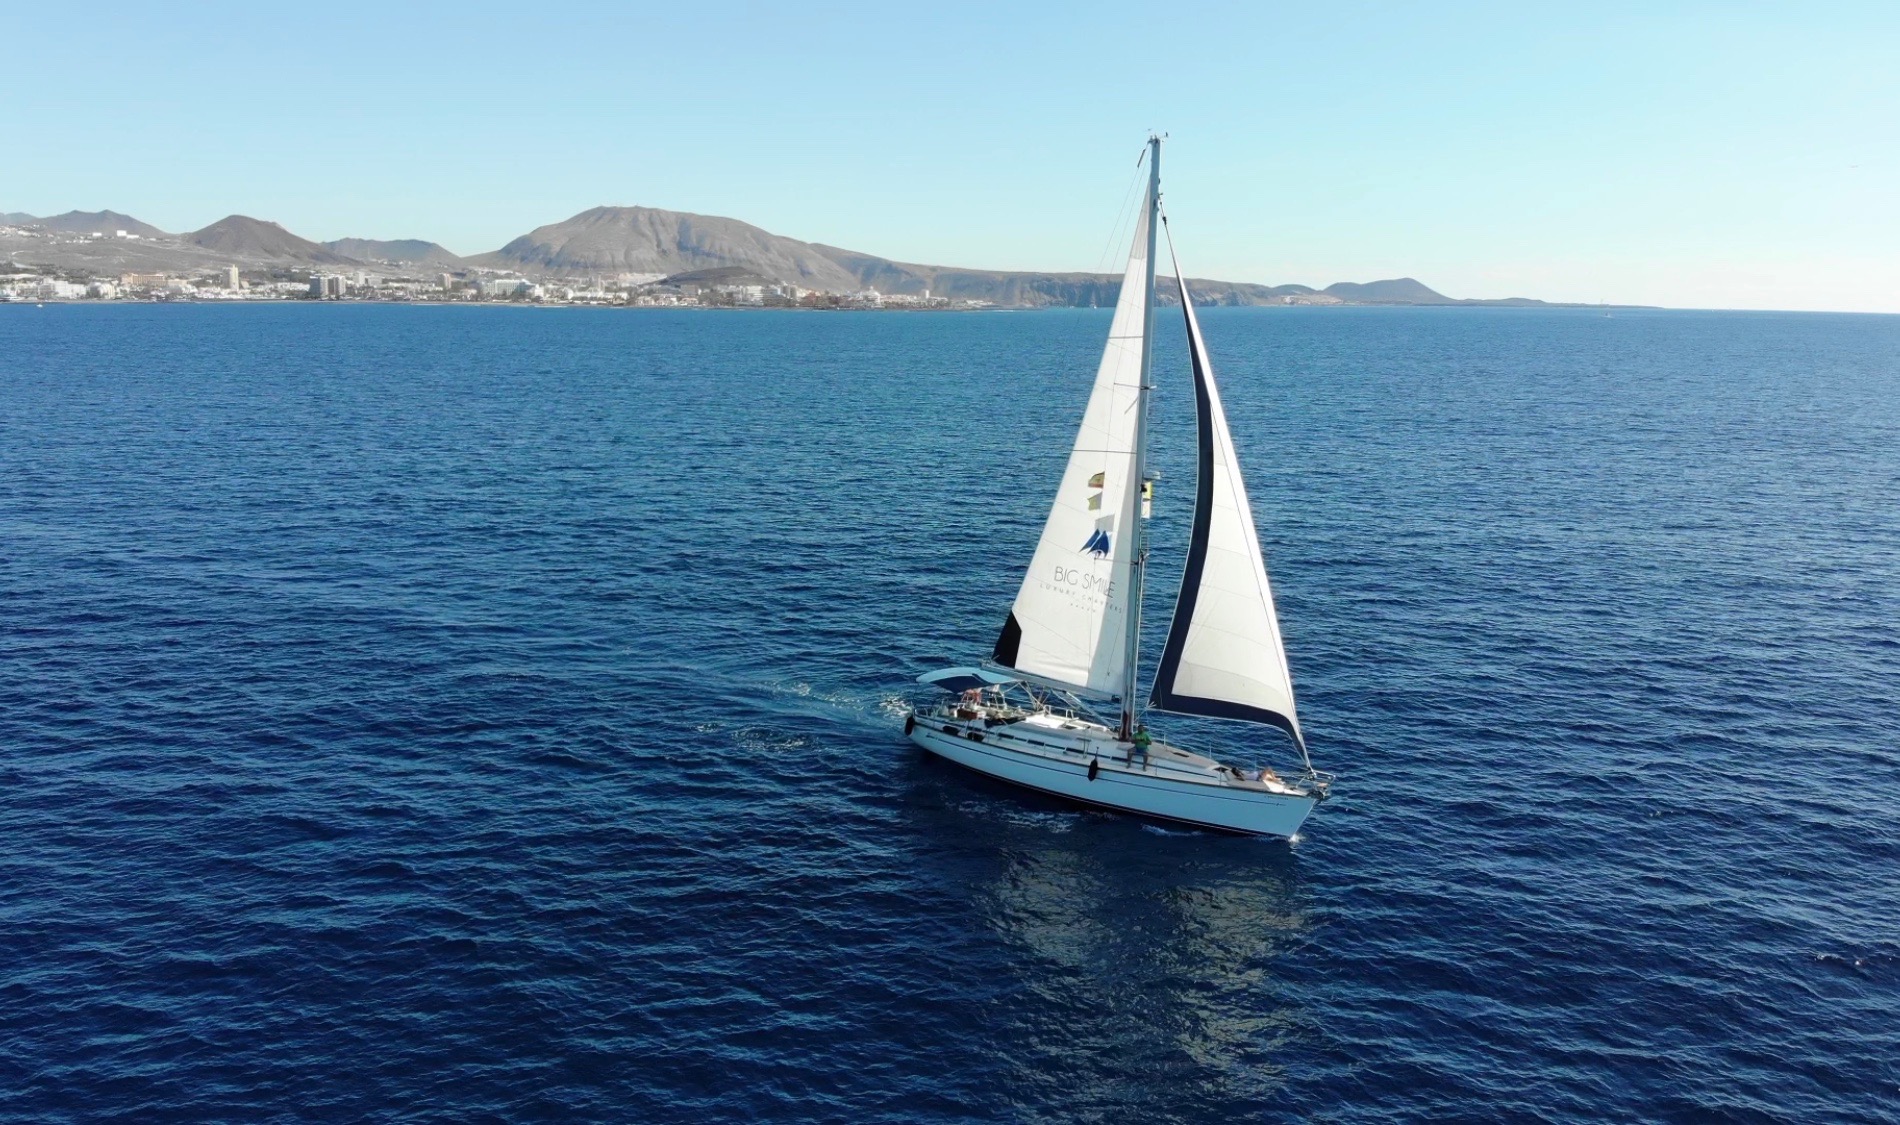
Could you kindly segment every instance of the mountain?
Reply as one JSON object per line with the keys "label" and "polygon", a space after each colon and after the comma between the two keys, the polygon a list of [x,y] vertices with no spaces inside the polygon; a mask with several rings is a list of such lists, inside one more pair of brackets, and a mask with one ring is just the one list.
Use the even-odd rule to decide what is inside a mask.
{"label": "mountain", "polygon": [[637,207],[596,207],[562,222],[538,228],[493,252],[469,259],[473,265],[532,272],[672,274],[739,265],[772,280],[840,293],[863,286],[815,245],[775,235],[735,219]]}
{"label": "mountain", "polygon": [[[838,293],[870,289],[889,294],[923,295],[1017,307],[1114,305],[1120,289],[1120,274],[989,271],[898,262],[871,254],[779,236],[734,219],[635,206],[597,207],[515,239],[499,250],[467,259],[468,265],[542,275],[624,273],[662,275],[673,281],[701,278],[710,271],[736,271],[758,280]],[[1278,286],[1190,279],[1189,290],[1198,304],[1251,305],[1294,303],[1460,304],[1409,278],[1359,284],[1341,282],[1322,291],[1301,285]],[[358,243],[347,239],[354,257],[374,256],[355,249]]]}
{"label": "mountain", "polygon": [[234,258],[288,262],[349,265],[358,264],[356,260],[337,253],[320,244],[298,237],[277,224],[240,215],[232,215],[182,237],[184,242]]}
{"label": "mountain", "polygon": [[[872,288],[887,294],[922,295],[1010,307],[1112,307],[1120,291],[1120,275],[1073,272],[992,271],[901,262],[870,254],[780,236],[735,219],[635,206],[599,207],[536,229],[497,250],[464,260],[433,241],[346,238],[320,244],[294,235],[277,224],[235,214],[185,236],[172,236],[126,215],[110,211],[68,213],[50,218],[1,213],[0,258],[109,275],[120,272],[211,271],[233,264],[291,270],[345,266],[395,274],[484,268],[540,276],[624,274],[664,277],[673,284],[788,284],[840,295]],[[1361,283],[1337,283],[1326,288],[1188,279],[1194,301],[1206,305],[1355,304],[1522,306],[1543,303],[1523,298],[1483,301],[1450,299],[1409,277]],[[60,237],[119,230],[141,235],[136,239]],[[1158,300],[1174,302],[1172,279],[1158,287]]]}
{"label": "mountain", "polygon": [[[933,296],[1014,306],[1112,306],[1119,291],[1120,275],[989,271],[896,262],[875,255],[783,237],[734,219],[635,206],[594,208],[562,222],[541,227],[495,251],[468,259],[471,265],[530,273],[653,273],[676,279],[721,270],[738,270],[762,280],[839,293],[874,288],[883,293]],[[1193,296],[1210,304],[1274,304],[1287,295],[1314,293],[1305,286],[1271,287],[1241,283],[1190,281]]]}
{"label": "mountain", "polygon": [[145,238],[160,238],[169,237],[168,233],[127,215],[108,210],[85,212],[75,211],[36,220],[37,225],[49,230],[65,233],[114,235],[119,230]]}
{"label": "mountain", "polygon": [[450,269],[463,269],[469,263],[436,243],[419,239],[383,240],[345,238],[322,243],[323,247],[346,257],[368,262],[384,262],[393,264],[420,265]]}
{"label": "mountain", "polygon": [[1414,279],[1408,277],[1361,283],[1340,282],[1326,287],[1323,292],[1347,302],[1356,303],[1431,305],[1457,304],[1461,302],[1438,293]]}
{"label": "mountain", "polygon": [[1335,283],[1321,292],[1345,303],[1367,305],[1413,305],[1508,307],[1534,307],[1547,305],[1544,301],[1520,297],[1496,299],[1457,299],[1446,297],[1410,277],[1362,283]]}

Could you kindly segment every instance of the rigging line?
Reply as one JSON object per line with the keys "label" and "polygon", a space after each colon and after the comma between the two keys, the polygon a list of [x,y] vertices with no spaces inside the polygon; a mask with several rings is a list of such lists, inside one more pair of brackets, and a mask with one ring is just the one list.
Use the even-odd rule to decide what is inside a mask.
{"label": "rigging line", "polygon": [[1142,147],[1142,155],[1138,158],[1135,171],[1125,192],[1102,252],[1098,259],[1096,273],[1107,273],[1111,262],[1114,246],[1119,240],[1124,223],[1132,216],[1132,197],[1141,180],[1140,170],[1147,153],[1146,145]]}
{"label": "rigging line", "polygon": [[1133,195],[1140,179],[1138,171],[1131,180],[1106,239],[1093,272],[1100,275],[1109,272],[1113,259],[1115,246],[1119,243],[1128,218],[1132,213]]}

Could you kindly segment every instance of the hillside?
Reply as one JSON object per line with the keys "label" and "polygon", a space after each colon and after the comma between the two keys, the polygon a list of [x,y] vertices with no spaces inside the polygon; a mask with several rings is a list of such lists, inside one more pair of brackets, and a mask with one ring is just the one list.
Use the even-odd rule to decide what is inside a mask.
{"label": "hillside", "polygon": [[275,223],[240,215],[232,215],[182,237],[185,243],[229,257],[250,261],[266,261],[277,263],[358,264],[356,260],[337,253],[320,244],[296,236]]}
{"label": "hillside", "polygon": [[[927,289],[931,295],[956,300],[976,300],[1014,307],[1111,307],[1120,296],[1121,274],[990,271],[902,263],[821,244],[817,248],[853,274],[862,288],[873,288],[883,293],[921,295]],[[1312,288],[1296,285],[1273,287],[1249,283],[1224,282],[1190,278],[1188,287],[1196,303],[1214,305],[1253,305],[1279,303],[1284,296],[1313,294]],[[1173,301],[1172,279],[1158,291],[1160,300]]]}
{"label": "hillside", "polygon": [[420,239],[382,240],[345,238],[323,242],[323,246],[333,252],[349,258],[366,262],[380,262],[402,265],[419,265],[449,269],[462,269],[467,267],[467,261],[436,243]]}
{"label": "hillside", "polygon": [[1456,304],[1461,302],[1438,293],[1414,279],[1408,277],[1362,283],[1342,282],[1327,286],[1322,292],[1347,302],[1358,303],[1429,305]]}
{"label": "hillside", "polygon": [[[1105,307],[1114,304],[1120,293],[1121,274],[990,271],[901,263],[821,244],[818,248],[856,276],[862,285],[881,292],[920,295],[927,287],[932,295],[958,300],[986,300],[999,305],[1034,307],[1038,306]],[[1279,286],[1189,278],[1189,291],[1197,304],[1229,306],[1279,304],[1289,297],[1310,297],[1319,291],[1297,283]],[[1175,301],[1173,279],[1158,287],[1158,299],[1167,304]]]}
{"label": "hillside", "polygon": [[862,287],[853,277],[813,245],[776,235],[734,219],[640,207],[597,207],[559,223],[540,227],[493,252],[469,259],[473,265],[527,272],[624,273],[668,275],[738,265],[779,282],[838,292]]}
{"label": "hillside", "polygon": [[[783,237],[733,219],[641,207],[599,207],[528,233],[496,251],[466,259],[471,265],[534,274],[659,274],[671,277],[732,268],[768,281],[833,292],[875,289],[883,293],[934,296],[1017,307],[1113,305],[1120,288],[1119,274],[992,271],[897,262],[876,255]],[[1317,291],[1305,286],[1272,286],[1190,279],[1190,290],[1198,302],[1231,305],[1279,303],[1288,296],[1309,297]]]}
{"label": "hillside", "polygon": [[998,272],[902,263],[839,248],[819,245],[814,247],[851,275],[855,289],[871,288],[889,294],[922,295],[927,289],[931,295],[956,300],[979,300],[1007,306],[1112,306],[1119,291],[1119,274]]}
{"label": "hillside", "polygon": [[110,236],[121,230],[146,238],[170,238],[168,233],[128,215],[108,210],[93,212],[70,211],[60,215],[38,219],[36,224],[48,230],[71,234],[101,234]]}

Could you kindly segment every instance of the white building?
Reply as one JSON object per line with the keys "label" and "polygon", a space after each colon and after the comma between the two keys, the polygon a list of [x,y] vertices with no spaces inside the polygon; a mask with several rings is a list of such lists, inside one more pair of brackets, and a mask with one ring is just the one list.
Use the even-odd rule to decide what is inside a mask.
{"label": "white building", "polygon": [[533,297],[539,295],[539,288],[522,277],[484,277],[476,281],[478,293],[485,299],[505,299],[520,295]]}

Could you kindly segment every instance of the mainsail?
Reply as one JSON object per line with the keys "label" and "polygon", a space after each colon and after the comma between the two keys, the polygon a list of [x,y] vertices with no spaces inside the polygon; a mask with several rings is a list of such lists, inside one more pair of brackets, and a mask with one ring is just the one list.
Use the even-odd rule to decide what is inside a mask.
{"label": "mainsail", "polygon": [[1151,206],[1143,203],[1110,333],[1075,444],[1042,535],[993,654],[995,661],[1032,677],[1106,695],[1119,695],[1133,686],[1124,684],[1132,571],[1140,538],[1135,481],[1148,290]]}
{"label": "mainsail", "polygon": [[1176,608],[1156,674],[1151,700],[1153,707],[1172,712],[1267,723],[1287,731],[1304,755],[1305,747],[1296,716],[1292,684],[1264,562],[1238,462],[1211,367],[1182,271],[1173,261],[1189,339],[1195,385],[1199,439],[1198,484],[1188,556]]}

